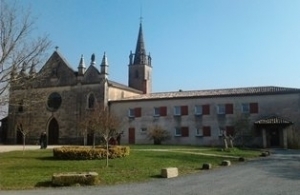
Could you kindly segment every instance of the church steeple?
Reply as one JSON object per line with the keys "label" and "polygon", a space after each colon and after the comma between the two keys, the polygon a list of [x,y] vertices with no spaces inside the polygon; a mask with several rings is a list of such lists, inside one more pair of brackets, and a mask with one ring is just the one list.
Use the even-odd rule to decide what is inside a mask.
{"label": "church steeple", "polygon": [[140,23],[138,35],[136,46],[136,49],[134,55],[131,50],[130,52],[129,59],[129,76],[128,83],[129,87],[131,87],[141,91],[145,94],[153,92],[152,91],[152,72],[151,59],[150,55],[151,54],[147,55],[145,45],[143,34],[142,23],[141,21]]}
{"label": "church steeple", "polygon": [[148,65],[148,61],[146,53],[145,45],[144,41],[142,25],[142,22],[140,22],[140,24],[138,36],[136,47],[134,58],[134,64],[143,64]]}

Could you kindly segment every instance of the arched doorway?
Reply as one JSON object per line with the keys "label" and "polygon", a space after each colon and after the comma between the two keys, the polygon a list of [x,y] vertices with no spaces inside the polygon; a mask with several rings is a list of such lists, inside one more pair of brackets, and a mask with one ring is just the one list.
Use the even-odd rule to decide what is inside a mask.
{"label": "arched doorway", "polygon": [[53,117],[49,123],[48,128],[48,144],[51,145],[55,145],[60,143],[58,141],[59,137],[59,126],[57,120],[54,118]]}

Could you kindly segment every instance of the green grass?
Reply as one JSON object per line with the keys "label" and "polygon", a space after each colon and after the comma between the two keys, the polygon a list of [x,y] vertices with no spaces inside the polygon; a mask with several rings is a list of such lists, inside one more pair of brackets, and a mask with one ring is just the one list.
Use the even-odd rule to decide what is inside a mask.
{"label": "green grass", "polygon": [[[0,190],[9,189],[28,189],[38,187],[47,187],[51,186],[51,177],[53,173],[68,172],[75,172],[94,171],[98,173],[100,181],[98,185],[110,185],[122,183],[136,182],[140,182],[159,177],[161,168],[168,167],[178,167],[180,175],[188,174],[200,171],[203,163],[212,163],[213,167],[217,167],[221,161],[228,158],[208,156],[201,155],[201,153],[224,155],[228,155],[237,157],[242,156],[247,158],[256,157],[261,153],[258,151],[234,149],[227,151],[221,151],[220,149],[191,146],[156,146],[134,145],[131,149],[130,155],[124,158],[114,159],[109,160],[109,167],[105,167],[105,160],[74,161],[62,160],[53,160],[52,149],[42,150],[27,150],[24,154],[20,151],[0,153]],[[155,151],[155,149],[166,149],[166,151]],[[235,158],[230,160],[234,162],[238,162]],[[145,152],[143,149],[147,149]]]}

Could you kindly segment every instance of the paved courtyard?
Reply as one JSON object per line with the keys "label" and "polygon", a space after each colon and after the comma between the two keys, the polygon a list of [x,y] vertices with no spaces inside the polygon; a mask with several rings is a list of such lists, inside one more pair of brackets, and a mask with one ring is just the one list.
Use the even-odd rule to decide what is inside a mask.
{"label": "paved courtyard", "polygon": [[171,179],[152,179],[150,182],[119,185],[114,186],[82,187],[47,188],[42,188],[34,190],[16,191],[0,191],[0,194],[15,195],[21,194],[24,195],[37,195],[41,194],[48,195],[66,194],[75,195],[92,195],[96,194],[101,195],[121,195],[125,194],[136,195],[195,195],[277,195],[298,195],[300,191],[300,151],[292,150],[272,150],[271,156],[253,160],[229,167],[224,167],[208,171],[202,171],[199,173],[186,176],[182,176]]}

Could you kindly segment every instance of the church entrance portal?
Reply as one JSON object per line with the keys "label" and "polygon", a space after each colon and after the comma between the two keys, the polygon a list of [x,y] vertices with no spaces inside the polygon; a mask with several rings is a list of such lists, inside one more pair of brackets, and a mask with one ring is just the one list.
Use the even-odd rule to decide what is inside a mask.
{"label": "church entrance portal", "polygon": [[58,144],[59,134],[59,128],[57,120],[54,118],[52,118],[49,124],[48,129],[48,143],[49,145],[53,145]]}

